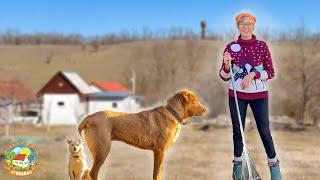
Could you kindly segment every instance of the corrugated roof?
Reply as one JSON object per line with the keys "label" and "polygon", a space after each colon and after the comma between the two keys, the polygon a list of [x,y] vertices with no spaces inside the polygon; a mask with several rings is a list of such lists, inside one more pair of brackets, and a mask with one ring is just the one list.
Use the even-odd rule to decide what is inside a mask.
{"label": "corrugated roof", "polygon": [[128,96],[132,94],[131,93],[119,92],[97,92],[99,93],[94,93],[89,95],[89,97],[93,97],[106,98],[119,97],[123,98]]}
{"label": "corrugated roof", "polygon": [[70,72],[62,71],[62,74],[76,87],[78,91],[79,91],[83,94],[87,94],[94,93],[97,91],[95,91],[89,87],[89,86],[78,74],[74,72]]}

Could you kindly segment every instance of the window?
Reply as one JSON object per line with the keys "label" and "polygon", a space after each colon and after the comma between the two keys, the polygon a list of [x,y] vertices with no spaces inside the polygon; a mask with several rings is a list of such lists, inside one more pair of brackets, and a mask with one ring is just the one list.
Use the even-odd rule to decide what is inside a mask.
{"label": "window", "polygon": [[140,99],[139,98],[135,98],[135,103],[138,104],[140,103]]}
{"label": "window", "polygon": [[113,102],[112,105],[113,108],[117,108],[117,103],[115,102]]}
{"label": "window", "polygon": [[58,102],[58,106],[62,107],[63,105],[64,107],[64,102],[60,101]]}
{"label": "window", "polygon": [[22,111],[18,114],[20,114],[20,116],[25,117],[37,117],[38,116],[38,112],[29,110],[25,110],[27,111]]}

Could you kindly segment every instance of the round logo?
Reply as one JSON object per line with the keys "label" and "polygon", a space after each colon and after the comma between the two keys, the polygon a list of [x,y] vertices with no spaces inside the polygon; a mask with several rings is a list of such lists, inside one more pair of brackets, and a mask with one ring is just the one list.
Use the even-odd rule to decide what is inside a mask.
{"label": "round logo", "polygon": [[231,50],[234,52],[239,52],[241,50],[241,46],[238,44],[232,44],[231,46]]}
{"label": "round logo", "polygon": [[10,175],[19,176],[24,176],[31,175],[34,170],[39,166],[39,160],[38,162],[37,152],[32,144],[20,143],[15,143],[17,144],[12,144],[6,151],[4,155],[5,161],[5,166],[7,170],[8,170]]}

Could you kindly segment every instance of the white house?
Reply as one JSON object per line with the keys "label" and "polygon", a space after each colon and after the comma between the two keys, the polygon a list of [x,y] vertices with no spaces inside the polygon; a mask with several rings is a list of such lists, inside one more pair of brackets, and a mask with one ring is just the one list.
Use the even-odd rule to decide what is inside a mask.
{"label": "white house", "polygon": [[104,110],[108,110],[124,112],[136,112],[140,111],[140,99],[138,96],[134,96],[133,93],[119,83],[118,82],[114,82],[98,81],[100,82],[95,82],[91,83],[90,88],[95,91],[99,91],[96,93],[91,94],[90,93],[88,102],[89,102],[88,106],[88,110],[89,114],[92,114],[98,111]]}
{"label": "white house", "polygon": [[116,82],[106,82],[102,81],[98,82],[94,82],[89,86],[76,72],[70,72],[60,71],[49,80],[40,90],[37,95],[41,100],[41,119],[44,124],[50,123],[51,125],[68,124],[76,124],[89,114],[92,114],[98,111],[105,110],[128,112],[138,112],[140,109],[140,98],[132,94],[127,88]]}
{"label": "white house", "polygon": [[[17,80],[13,80],[15,81],[0,81],[0,124],[4,123],[19,122],[30,122],[32,123],[37,121],[37,112],[33,111],[34,109],[34,104],[36,104],[36,101],[30,90],[25,86],[24,82]],[[35,113],[35,117],[25,117],[27,116],[22,117],[21,114],[25,115],[26,113],[31,111]]]}
{"label": "white house", "polygon": [[58,124],[77,124],[80,119],[84,117],[87,113],[88,95],[96,91],[91,90],[89,86],[77,73],[71,72],[60,71],[48,81],[46,85],[39,91],[37,95],[42,100],[41,113],[41,118],[45,124],[49,123],[53,125]]}

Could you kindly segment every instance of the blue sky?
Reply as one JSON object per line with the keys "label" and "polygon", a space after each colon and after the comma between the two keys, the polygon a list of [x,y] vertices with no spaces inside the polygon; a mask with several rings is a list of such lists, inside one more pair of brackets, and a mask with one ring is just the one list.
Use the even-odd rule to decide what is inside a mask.
{"label": "blue sky", "polygon": [[208,28],[214,31],[221,32],[227,31],[234,27],[234,16],[241,11],[248,11],[254,13],[257,17],[257,27],[268,27],[272,30],[285,30],[295,27],[300,24],[303,20],[309,30],[313,32],[320,32],[320,1],[312,0],[297,1],[253,0],[197,0],[136,0],[118,0],[110,1],[106,0],[102,1],[92,0],[28,0],[21,1],[15,0],[1,1],[0,12],[0,33],[9,28],[17,30],[23,33],[48,32],[72,33],[75,32],[88,36],[93,35],[100,35],[113,32],[121,32],[125,29],[130,31],[131,29],[140,30],[144,27],[148,27],[153,30],[165,29],[177,26],[191,28],[195,31],[199,31],[199,24],[202,19],[207,20]]}

